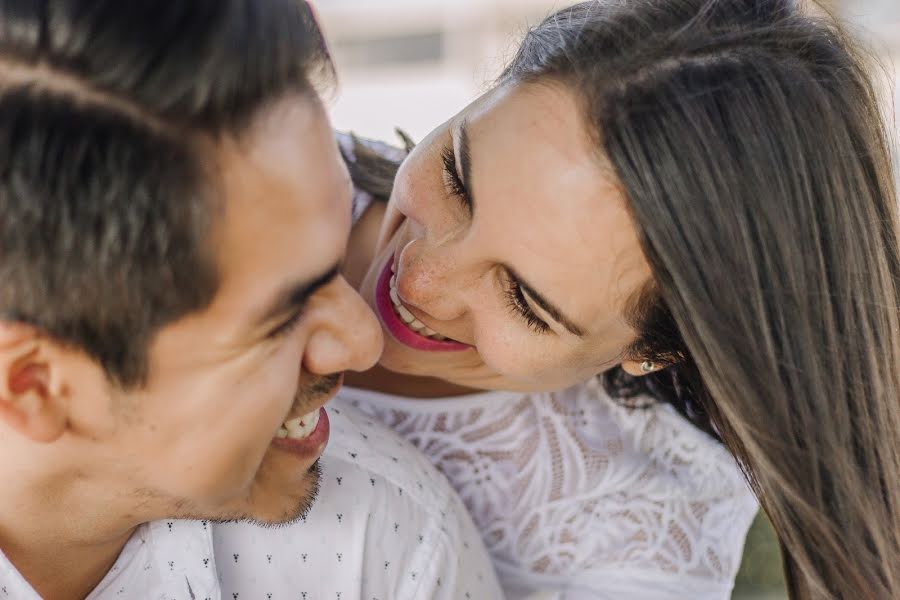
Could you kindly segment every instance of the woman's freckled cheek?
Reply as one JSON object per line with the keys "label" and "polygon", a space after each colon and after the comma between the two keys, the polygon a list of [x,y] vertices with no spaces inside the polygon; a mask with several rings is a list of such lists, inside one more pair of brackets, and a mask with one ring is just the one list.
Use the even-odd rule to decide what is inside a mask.
{"label": "woman's freckled cheek", "polygon": [[536,334],[528,333],[521,336],[513,335],[501,335],[485,341],[479,346],[484,348],[483,361],[497,371],[517,380],[524,381],[539,381],[547,377],[554,379],[558,378],[561,371],[569,370],[568,359],[559,353],[559,349],[550,337],[541,337]]}
{"label": "woman's freckled cheek", "polygon": [[483,363],[495,372],[507,374],[512,377],[518,378],[526,376],[529,372],[529,365],[533,364],[529,357],[522,351],[523,347],[521,340],[516,341],[513,336],[491,333],[491,328],[481,327],[476,329],[476,345]]}
{"label": "woman's freckled cheek", "polygon": [[433,259],[427,259],[420,253],[421,247],[415,248],[423,242],[415,239],[408,243],[401,253],[402,265],[405,276],[399,279],[398,287],[402,295],[411,299],[423,299],[429,297],[440,297],[443,292],[439,287],[446,284],[447,267]]}

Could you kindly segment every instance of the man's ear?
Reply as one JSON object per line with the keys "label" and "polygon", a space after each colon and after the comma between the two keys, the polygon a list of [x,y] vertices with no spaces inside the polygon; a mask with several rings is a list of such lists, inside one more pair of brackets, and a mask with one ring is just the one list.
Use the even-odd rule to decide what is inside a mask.
{"label": "man's ear", "polygon": [[68,418],[67,406],[64,395],[64,388],[57,375],[56,368],[45,349],[49,341],[33,327],[16,322],[0,321],[0,422],[35,442],[48,443],[57,440],[66,429]]}

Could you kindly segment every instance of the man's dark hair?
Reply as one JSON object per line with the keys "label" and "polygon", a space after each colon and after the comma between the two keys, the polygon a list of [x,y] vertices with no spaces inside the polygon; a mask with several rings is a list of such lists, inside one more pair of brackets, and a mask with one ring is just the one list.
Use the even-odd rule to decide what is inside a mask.
{"label": "man's dark hair", "polygon": [[218,286],[217,268],[208,236],[216,209],[214,186],[202,164],[198,141],[240,132],[262,107],[289,93],[315,93],[314,84],[333,74],[327,50],[308,4],[294,0],[0,0],[0,313],[5,320],[28,323],[59,342],[84,351],[102,365],[111,380],[124,387],[142,384],[147,374],[147,347],[161,326],[210,304]]}

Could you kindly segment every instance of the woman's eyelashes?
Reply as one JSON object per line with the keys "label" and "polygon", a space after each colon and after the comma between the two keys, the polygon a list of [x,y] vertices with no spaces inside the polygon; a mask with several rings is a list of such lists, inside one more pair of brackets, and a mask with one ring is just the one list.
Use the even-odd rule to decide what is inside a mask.
{"label": "woman's eyelashes", "polygon": [[507,289],[503,292],[506,296],[509,306],[514,313],[523,320],[528,327],[537,333],[541,334],[548,333],[551,329],[548,324],[534,313],[526,301],[521,288],[513,277],[508,277],[508,284]]}
{"label": "woman's eyelashes", "polygon": [[442,169],[442,177],[445,187],[450,195],[454,196],[470,214],[472,210],[472,204],[470,195],[464,184],[462,179],[457,170],[455,153],[452,146],[448,145],[441,151]]}

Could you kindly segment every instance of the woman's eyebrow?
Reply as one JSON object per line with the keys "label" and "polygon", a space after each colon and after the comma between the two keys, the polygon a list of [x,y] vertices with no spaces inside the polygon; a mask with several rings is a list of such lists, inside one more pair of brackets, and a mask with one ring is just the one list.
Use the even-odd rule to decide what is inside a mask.
{"label": "woman's eyebrow", "polygon": [[505,267],[509,274],[516,282],[520,289],[556,321],[562,325],[571,333],[579,338],[583,338],[585,334],[585,329],[577,325],[570,319],[554,304],[540,294],[531,286],[527,283],[510,267]]}

